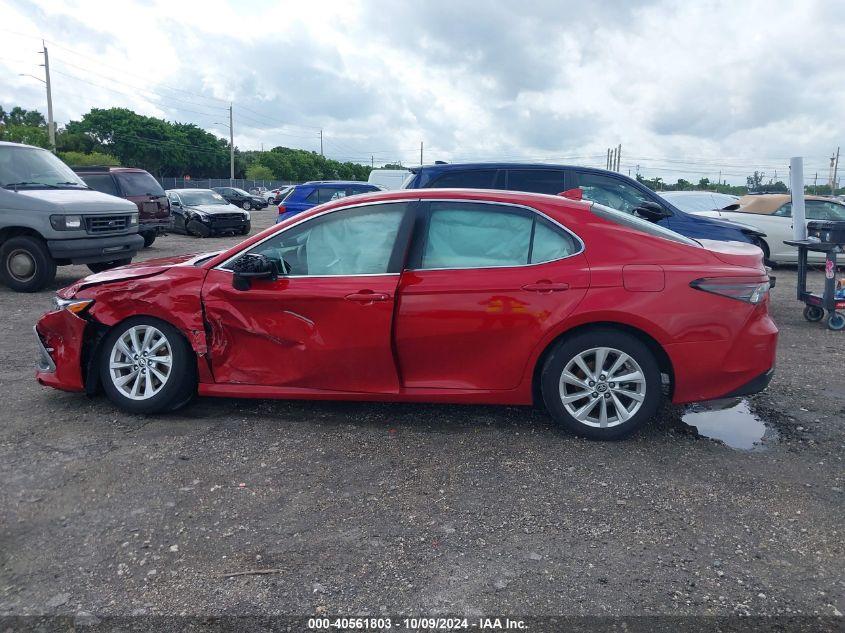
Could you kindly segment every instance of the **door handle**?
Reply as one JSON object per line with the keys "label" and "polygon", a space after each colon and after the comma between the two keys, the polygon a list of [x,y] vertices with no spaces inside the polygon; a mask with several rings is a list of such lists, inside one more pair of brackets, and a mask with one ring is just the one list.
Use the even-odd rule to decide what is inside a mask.
{"label": "door handle", "polygon": [[570,286],[568,283],[562,282],[555,283],[548,280],[540,280],[540,281],[522,286],[523,290],[535,292],[546,293],[556,292],[568,290]]}
{"label": "door handle", "polygon": [[385,293],[376,293],[370,290],[363,290],[358,292],[349,294],[345,296],[345,299],[352,301],[367,303],[379,301],[386,301],[390,299],[390,295]]}

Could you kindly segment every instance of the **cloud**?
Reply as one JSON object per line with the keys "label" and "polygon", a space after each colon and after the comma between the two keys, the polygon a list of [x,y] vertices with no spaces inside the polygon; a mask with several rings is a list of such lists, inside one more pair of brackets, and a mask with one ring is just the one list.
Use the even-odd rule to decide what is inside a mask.
{"label": "cloud", "polygon": [[41,86],[17,73],[40,73],[33,50],[46,37],[56,69],[54,98],[59,122],[78,117],[92,107],[127,106],[145,114],[192,122],[227,137],[228,101],[234,102],[236,144],[243,149],[281,145],[318,149],[320,128],[328,155],[365,162],[419,161],[419,141],[425,141],[427,160],[550,160],[603,166],[606,147],[623,144],[623,166],[667,178],[715,176],[720,166],[737,182],[745,181],[741,173],[786,165],[789,155],[803,154],[809,170],[825,168],[828,154],[845,136],[845,48],[830,44],[845,40],[845,5],[834,0],[729,2],[722,0],[694,3],[671,0],[562,3],[551,0],[527,0],[519,3],[431,0],[425,3],[329,0],[276,4],[186,0],[175,7],[163,0],[62,5],[42,0],[0,0],[0,100],[44,110]]}

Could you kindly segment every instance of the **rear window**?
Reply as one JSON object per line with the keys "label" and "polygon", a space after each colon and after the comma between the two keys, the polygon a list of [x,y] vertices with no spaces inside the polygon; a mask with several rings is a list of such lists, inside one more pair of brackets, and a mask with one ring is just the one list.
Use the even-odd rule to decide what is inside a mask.
{"label": "rear window", "polygon": [[494,181],[496,176],[497,170],[493,169],[486,169],[482,170],[469,170],[451,171],[437,177],[426,186],[432,188],[461,188],[490,189],[494,188]]}
{"label": "rear window", "polygon": [[592,212],[599,217],[605,220],[654,236],[692,246],[699,246],[698,242],[695,241],[668,229],[637,216],[618,211],[609,207],[593,202],[590,207]]}
{"label": "rear window", "polygon": [[110,174],[92,174],[90,175],[83,175],[82,178],[88,186],[97,191],[114,196],[120,197],[121,195],[114,180]]}
{"label": "rear window", "polygon": [[144,172],[118,172],[115,175],[119,181],[124,194],[126,197],[150,195],[159,196],[164,195],[164,191],[160,184],[148,173]]}

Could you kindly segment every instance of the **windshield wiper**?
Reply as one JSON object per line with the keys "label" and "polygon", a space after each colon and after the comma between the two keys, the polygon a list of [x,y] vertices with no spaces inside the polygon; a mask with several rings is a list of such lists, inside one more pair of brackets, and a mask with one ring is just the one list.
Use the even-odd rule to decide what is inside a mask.
{"label": "windshield wiper", "polygon": [[20,186],[24,186],[37,185],[43,187],[54,189],[58,189],[59,188],[55,185],[30,181],[22,181],[20,182],[9,183],[2,186],[6,189],[11,188],[15,190]]}
{"label": "windshield wiper", "polygon": [[90,189],[88,185],[81,183],[70,181],[67,181],[63,182],[59,182],[55,184],[58,185],[70,185],[83,188]]}

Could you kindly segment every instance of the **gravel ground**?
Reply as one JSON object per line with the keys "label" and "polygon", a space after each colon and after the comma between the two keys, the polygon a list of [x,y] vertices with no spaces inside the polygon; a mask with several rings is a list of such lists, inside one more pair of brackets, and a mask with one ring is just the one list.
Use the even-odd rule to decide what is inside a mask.
{"label": "gravel ground", "polygon": [[[215,614],[608,615],[838,615],[845,610],[843,534],[845,407],[845,335],[804,321],[794,297],[795,270],[780,269],[772,309],[781,331],[777,376],[767,391],[750,399],[751,409],[773,429],[765,450],[739,451],[700,436],[680,422],[682,411],[668,406],[648,429],[623,443],[592,443],[558,431],[544,413],[527,408],[205,399],[168,418],[121,414],[106,401],[42,388],[33,380],[34,348],[31,325],[48,306],[52,290],[27,296],[0,289],[5,318],[0,324],[0,389],[5,409],[0,439],[0,614]],[[143,258],[220,248],[238,239],[167,236],[142,254]],[[87,273],[83,267],[61,268],[55,289]],[[267,210],[254,213],[255,231],[273,220]],[[225,576],[254,569],[270,574]]]}

